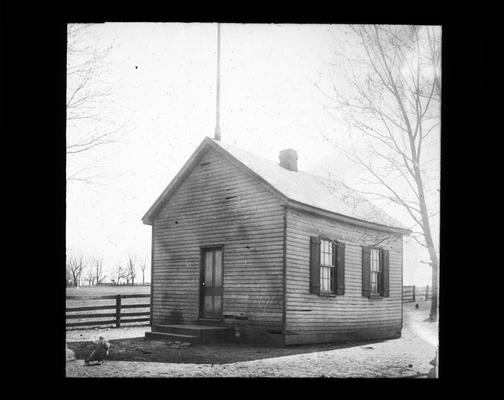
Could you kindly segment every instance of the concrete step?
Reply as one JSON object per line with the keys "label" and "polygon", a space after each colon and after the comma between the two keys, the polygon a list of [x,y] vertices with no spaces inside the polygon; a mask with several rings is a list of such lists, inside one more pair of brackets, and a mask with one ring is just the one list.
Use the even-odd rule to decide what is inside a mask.
{"label": "concrete step", "polygon": [[145,332],[146,339],[157,339],[169,341],[173,341],[188,342],[192,344],[197,344],[201,342],[201,338],[199,336],[191,335],[177,334],[173,333],[155,332]]}

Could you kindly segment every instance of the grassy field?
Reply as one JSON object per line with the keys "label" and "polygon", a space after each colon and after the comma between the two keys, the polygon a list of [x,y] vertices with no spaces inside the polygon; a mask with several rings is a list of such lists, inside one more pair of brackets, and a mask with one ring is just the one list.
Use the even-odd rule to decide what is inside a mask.
{"label": "grassy field", "polygon": [[130,294],[150,294],[150,286],[143,286],[139,285],[137,286],[94,286],[88,287],[86,286],[77,288],[71,287],[66,289],[66,294],[70,296],[94,296],[115,295],[119,294],[123,295]]}
{"label": "grassy field", "polygon": [[[150,286],[142,286],[101,286],[73,288],[67,288],[66,292],[67,296],[106,296],[111,295],[150,294]],[[66,307],[69,308],[75,307],[102,306],[108,305],[115,306],[115,299],[105,299],[75,300],[66,300]],[[140,304],[145,304],[150,303],[150,298],[134,298],[132,299],[122,299],[121,305]],[[106,310],[83,311],[79,311],[78,314],[115,313],[115,309],[104,309]],[[146,312],[150,310],[149,306],[140,308],[128,309],[121,310],[123,315],[129,312]],[[107,317],[92,319],[98,321],[104,321],[114,319],[112,316]],[[81,322],[88,321],[91,319],[71,319],[66,322]],[[127,325],[149,324],[144,322],[130,323]],[[71,329],[82,329],[80,328],[72,327]],[[108,325],[99,325],[103,327]]]}

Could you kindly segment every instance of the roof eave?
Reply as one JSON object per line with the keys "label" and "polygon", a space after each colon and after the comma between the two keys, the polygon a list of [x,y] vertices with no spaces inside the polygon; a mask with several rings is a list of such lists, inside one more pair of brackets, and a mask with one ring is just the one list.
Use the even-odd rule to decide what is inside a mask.
{"label": "roof eave", "polygon": [[372,229],[389,232],[397,234],[408,235],[412,233],[411,230],[403,228],[385,225],[356,218],[337,213],[293,200],[289,199],[287,206],[293,208],[298,209],[309,212],[329,218],[350,224]]}

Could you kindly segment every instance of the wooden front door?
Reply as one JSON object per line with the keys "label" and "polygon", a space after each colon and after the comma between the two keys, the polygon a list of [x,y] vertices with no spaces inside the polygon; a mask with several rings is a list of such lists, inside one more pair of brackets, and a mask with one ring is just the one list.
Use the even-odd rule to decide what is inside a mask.
{"label": "wooden front door", "polygon": [[200,288],[200,316],[207,318],[220,318],[222,311],[222,286],[223,266],[222,247],[217,248],[202,248],[202,259]]}

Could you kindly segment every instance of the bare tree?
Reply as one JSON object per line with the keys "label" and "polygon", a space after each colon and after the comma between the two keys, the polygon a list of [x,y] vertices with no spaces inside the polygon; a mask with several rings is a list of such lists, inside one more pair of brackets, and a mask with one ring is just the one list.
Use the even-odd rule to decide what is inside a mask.
{"label": "bare tree", "polygon": [[66,266],[67,274],[70,278],[73,286],[78,287],[80,286],[82,274],[85,268],[85,263],[82,255],[79,256],[71,255],[67,257]]}
{"label": "bare tree", "polygon": [[[440,52],[440,28],[411,26],[358,26],[350,27],[362,52],[344,56],[347,67],[344,73],[349,89],[342,88],[334,84],[330,92],[315,84],[330,101],[327,109],[330,115],[339,120],[348,123],[352,130],[362,135],[365,140],[359,142],[359,149],[352,147],[341,150],[366,173],[360,184],[366,184],[366,190],[353,187],[373,200],[383,200],[404,210],[411,220],[413,238],[428,251],[432,266],[432,305],[430,315],[431,320],[437,320],[438,273],[439,267],[438,256],[431,229],[431,219],[440,210],[429,210],[428,197],[437,199],[439,194],[438,181],[435,177],[439,174],[439,159],[427,160],[423,154],[426,146],[438,146],[437,140],[439,136],[441,91]],[[362,142],[370,144],[364,153]],[[438,205],[440,201],[431,201],[430,205]]]}
{"label": "bare tree", "polygon": [[121,264],[117,265],[115,270],[114,273],[115,275],[113,279],[112,280],[116,285],[120,285],[122,279],[126,279],[127,275],[127,271]]}
{"label": "bare tree", "polygon": [[147,265],[147,261],[145,257],[140,264],[139,266],[142,273],[142,285],[145,285],[145,272]]}
{"label": "bare tree", "polygon": [[89,264],[86,268],[86,275],[85,279],[89,287],[93,285],[95,280],[94,271],[93,267],[90,265]]}
{"label": "bare tree", "polygon": [[128,255],[127,270],[127,271],[128,280],[131,280],[133,286],[135,284],[136,272],[136,259],[134,256]]}
{"label": "bare tree", "polygon": [[101,258],[98,258],[94,260],[94,275],[95,283],[96,285],[100,285],[105,280],[106,276],[103,272],[103,263]]}
{"label": "bare tree", "polygon": [[107,157],[98,150],[107,145],[115,142],[123,127],[117,127],[115,123],[103,117],[103,110],[106,105],[111,103],[113,93],[108,82],[104,82],[104,73],[106,69],[106,60],[112,48],[99,46],[96,39],[93,43],[86,40],[91,25],[81,24],[69,24],[67,30],[67,100],[66,104],[67,124],[67,161],[69,168],[67,175],[67,181],[78,181],[86,183],[96,183],[99,178],[104,178],[98,173],[102,167],[99,163]]}

